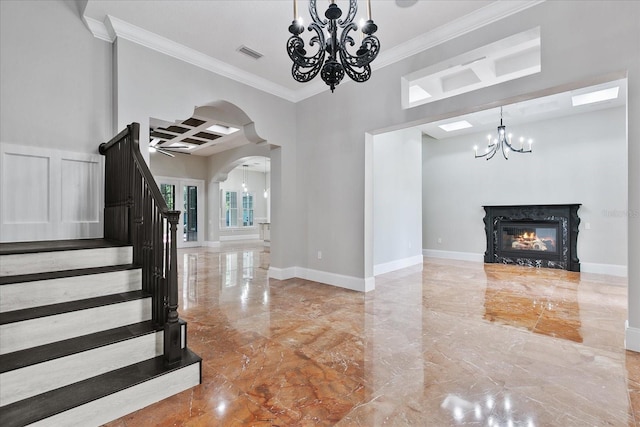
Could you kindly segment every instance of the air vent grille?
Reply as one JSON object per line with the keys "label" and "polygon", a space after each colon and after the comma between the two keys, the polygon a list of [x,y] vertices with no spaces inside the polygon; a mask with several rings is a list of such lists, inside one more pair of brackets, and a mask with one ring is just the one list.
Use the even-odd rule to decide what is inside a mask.
{"label": "air vent grille", "polygon": [[264,55],[246,46],[242,45],[237,49],[239,52],[244,54],[254,59],[258,59],[262,57]]}

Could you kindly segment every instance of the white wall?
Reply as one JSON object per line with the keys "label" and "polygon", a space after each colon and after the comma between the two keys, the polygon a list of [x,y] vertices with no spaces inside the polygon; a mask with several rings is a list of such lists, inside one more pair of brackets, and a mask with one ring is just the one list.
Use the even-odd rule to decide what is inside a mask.
{"label": "white wall", "polygon": [[474,159],[472,146],[484,147],[487,132],[437,140],[425,136],[423,152],[423,200],[424,210],[423,247],[428,250],[461,252],[482,255],[486,248],[483,205],[558,204],[582,203],[578,213],[581,219],[578,241],[578,257],[582,263],[614,265],[625,267],[627,263],[627,218],[610,213],[626,211],[627,202],[626,107],[619,107],[511,127],[506,121],[508,131],[533,136],[535,140],[532,154],[512,154],[507,162],[499,153],[492,160]]}
{"label": "white wall", "polygon": [[417,128],[377,135],[373,139],[373,189],[374,233],[374,271],[375,275],[422,263],[422,169],[421,158],[422,148],[421,133]]}
{"label": "white wall", "polygon": [[206,180],[208,175],[208,158],[200,156],[175,154],[173,158],[157,152],[150,154],[149,167],[154,176],[167,176],[202,180]]}
{"label": "white wall", "polygon": [[52,0],[48,1],[0,1],[0,119],[0,142],[51,148],[81,153],[97,153],[99,143],[107,141],[115,135],[112,120],[112,46],[93,37],[81,21],[75,1]]}

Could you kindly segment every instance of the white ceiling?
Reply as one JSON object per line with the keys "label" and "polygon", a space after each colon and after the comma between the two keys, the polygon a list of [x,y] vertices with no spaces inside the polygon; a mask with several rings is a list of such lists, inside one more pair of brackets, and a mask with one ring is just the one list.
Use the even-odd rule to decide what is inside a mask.
{"label": "white ceiling", "polygon": [[[574,90],[503,106],[503,113],[504,123],[510,130],[514,129],[513,125],[540,121],[626,105],[627,80],[623,79],[586,87]],[[500,121],[500,107],[497,107],[465,115],[438,121],[419,126],[422,132],[436,139],[443,139],[462,135],[488,131],[495,133]],[[580,95],[613,87],[619,87],[617,98],[608,100],[574,107],[571,100],[574,95]],[[441,129],[440,125],[456,122],[466,120],[472,127],[449,132]]]}

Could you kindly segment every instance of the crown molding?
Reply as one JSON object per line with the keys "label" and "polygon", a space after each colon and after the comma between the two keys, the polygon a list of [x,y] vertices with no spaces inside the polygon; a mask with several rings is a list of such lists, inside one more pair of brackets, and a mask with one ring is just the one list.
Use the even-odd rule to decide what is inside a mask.
{"label": "crown molding", "polygon": [[[295,103],[323,92],[328,88],[321,80],[305,84],[302,89],[292,90],[218,60],[198,51],[109,15],[106,15],[104,22],[85,16],[81,18],[94,37],[113,43],[119,37],[212,72]],[[524,0],[522,1],[497,1],[471,13],[401,44],[390,50],[382,51],[371,67],[374,71],[446,42],[455,38],[544,2],[546,0]],[[346,78],[342,84],[351,82]]]}
{"label": "crown molding", "polygon": [[419,36],[401,44],[390,50],[382,51],[372,66],[372,70],[376,70],[392,64],[463,35],[544,2],[546,0],[525,0],[523,1],[497,1],[442,26],[436,28]]}
{"label": "crown molding", "polygon": [[112,37],[105,24],[93,18],[83,15],[82,19],[84,23],[94,36],[99,39],[112,43],[116,40]]}

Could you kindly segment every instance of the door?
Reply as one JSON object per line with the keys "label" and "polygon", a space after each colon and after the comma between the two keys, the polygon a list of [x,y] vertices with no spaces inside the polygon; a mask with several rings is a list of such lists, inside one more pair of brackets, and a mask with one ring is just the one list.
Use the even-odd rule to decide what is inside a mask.
{"label": "door", "polygon": [[160,190],[170,210],[180,210],[181,214],[177,229],[177,248],[202,246],[204,241],[204,216],[203,209],[205,202],[203,197],[204,191],[204,181],[164,177],[156,177],[159,184]]}

